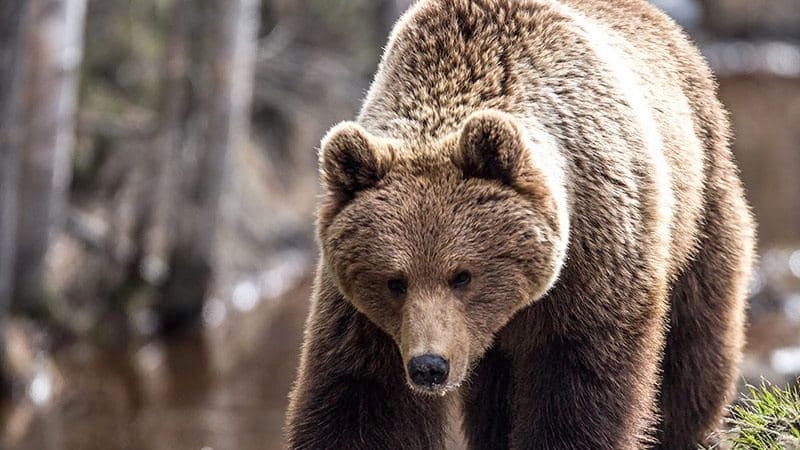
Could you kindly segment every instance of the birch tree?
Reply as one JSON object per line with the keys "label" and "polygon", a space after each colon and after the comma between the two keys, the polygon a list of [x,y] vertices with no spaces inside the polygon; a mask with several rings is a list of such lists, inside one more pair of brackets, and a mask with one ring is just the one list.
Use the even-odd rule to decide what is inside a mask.
{"label": "birch tree", "polygon": [[13,287],[14,265],[16,246],[17,178],[19,163],[19,135],[16,125],[18,83],[21,77],[19,65],[20,60],[21,32],[20,24],[24,13],[24,0],[7,0],[0,3],[0,68],[0,115],[0,397],[8,393],[9,383],[8,367],[5,362],[5,325]]}
{"label": "birch tree", "polygon": [[81,60],[83,28],[86,0],[28,0],[23,24],[24,44],[22,51],[22,65],[25,75],[20,84],[19,99],[20,103],[16,122],[21,140],[19,148],[21,155],[18,190],[17,221],[17,255],[15,269],[14,308],[30,311],[42,309],[43,276],[45,256],[52,237],[62,225],[67,201],[67,190],[70,177],[76,106],[78,69]]}
{"label": "birch tree", "polygon": [[0,321],[8,307],[13,286],[15,252],[16,248],[17,192],[20,148],[20,134],[16,119],[18,108],[19,81],[22,77],[20,62],[22,40],[21,26],[24,10],[25,0],[8,0],[0,3],[0,66],[4,68],[0,72]]}
{"label": "birch tree", "polygon": [[180,142],[167,137],[166,141],[191,150],[190,161],[177,169],[182,175],[176,207],[181,212],[175,215],[174,236],[166,263],[168,272],[162,291],[158,310],[167,328],[197,317],[214,278],[218,231],[224,212],[220,200],[229,178],[232,152],[246,141],[249,131],[249,118],[256,47],[256,34],[259,21],[259,0],[206,0],[194,3],[182,0],[177,3],[179,10],[187,11],[193,8],[201,12],[199,27],[194,29],[194,36],[199,39],[194,66],[200,75],[200,80],[194,80],[199,89],[188,101],[197,103],[196,116],[185,135],[188,140],[194,132],[198,138],[193,142]]}

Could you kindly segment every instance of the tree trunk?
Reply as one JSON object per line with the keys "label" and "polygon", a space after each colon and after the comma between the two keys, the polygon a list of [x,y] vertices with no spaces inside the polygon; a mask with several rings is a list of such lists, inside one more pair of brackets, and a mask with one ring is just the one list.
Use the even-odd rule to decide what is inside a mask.
{"label": "tree trunk", "polygon": [[189,93],[190,82],[188,73],[191,43],[191,29],[192,15],[183,13],[188,5],[181,1],[175,1],[169,21],[170,32],[166,39],[165,51],[163,57],[161,80],[161,97],[159,107],[159,123],[152,147],[156,154],[151,156],[148,171],[154,175],[156,181],[149,194],[147,206],[151,212],[146,218],[142,246],[141,275],[148,283],[156,286],[162,283],[168,274],[167,261],[170,253],[174,247],[172,241],[175,231],[175,222],[179,217],[179,178],[182,173],[186,173],[181,164],[181,157],[187,130],[187,120],[190,116]]}
{"label": "tree trunk", "polygon": [[42,309],[45,292],[43,285],[44,261],[51,238],[62,225],[67,199],[67,191],[71,169],[71,153],[73,145],[77,90],[78,68],[81,60],[83,28],[86,0],[28,0],[23,32],[25,41],[22,57],[27,76],[22,83],[18,123],[23,134],[21,145],[22,160],[20,168],[17,227],[17,252],[13,309],[34,312]]}
{"label": "tree trunk", "polygon": [[19,165],[19,129],[16,125],[17,121],[19,82],[23,78],[20,64],[21,44],[21,24],[24,13],[25,0],[5,0],[0,5],[0,72],[0,398],[5,397],[10,391],[9,369],[6,363],[6,352],[5,339],[8,311],[13,288],[16,246],[17,188]]}
{"label": "tree trunk", "polygon": [[166,328],[182,325],[197,318],[214,279],[218,229],[225,209],[219,202],[229,176],[232,151],[246,142],[249,131],[249,118],[256,47],[259,0],[206,0],[192,3],[185,8],[202,11],[199,33],[194,37],[201,40],[195,66],[202,74],[199,82],[198,115],[190,126],[201,131],[196,142],[182,143],[195,151],[196,169],[192,178],[183,184],[181,195],[181,213],[177,215],[178,224],[168,263],[169,272],[162,293],[163,297],[158,307],[161,318]]}
{"label": "tree trunk", "polygon": [[0,3],[0,66],[4,68],[0,72],[0,320],[2,320],[9,303],[13,287],[15,254],[16,248],[17,186],[20,150],[20,135],[16,117],[18,113],[19,84],[22,78],[20,59],[22,41],[21,24],[24,13],[25,0],[8,0]]}

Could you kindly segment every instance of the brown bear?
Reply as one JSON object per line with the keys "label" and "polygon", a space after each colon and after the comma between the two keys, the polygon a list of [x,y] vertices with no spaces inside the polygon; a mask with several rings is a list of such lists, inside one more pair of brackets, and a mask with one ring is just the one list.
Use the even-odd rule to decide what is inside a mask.
{"label": "brown bear", "polygon": [[336,125],[322,141],[320,160],[324,192],[318,214],[317,234],[321,255],[297,380],[290,397],[286,439],[291,449],[432,449],[446,447],[445,429],[452,412],[458,412],[470,449],[689,449],[704,441],[719,422],[734,385],[741,353],[746,286],[753,258],[754,226],[729,147],[729,125],[709,69],[676,24],[643,0],[420,0],[396,25],[357,121]]}

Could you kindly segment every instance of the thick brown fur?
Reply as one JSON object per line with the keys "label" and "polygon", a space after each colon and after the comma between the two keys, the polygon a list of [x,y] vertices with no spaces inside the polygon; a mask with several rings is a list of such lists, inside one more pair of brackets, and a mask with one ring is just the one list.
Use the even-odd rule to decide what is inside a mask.
{"label": "thick brown fur", "polygon": [[[562,449],[689,449],[704,441],[718,423],[734,387],[743,341],[743,309],[754,244],[754,226],[729,148],[729,126],[710,72],[694,47],[670,20],[642,0],[420,0],[397,24],[357,121],[337,125],[322,142],[320,160],[324,191],[317,226],[321,255],[297,381],[292,392],[286,432],[290,449],[424,449],[445,447],[444,428],[455,405],[461,404],[465,435],[471,449]],[[431,390],[413,385],[405,369],[410,358],[428,353],[442,355],[451,364],[447,383]],[[452,281],[464,271],[472,275],[468,286]],[[390,280],[403,283],[403,290],[386,288]]]}

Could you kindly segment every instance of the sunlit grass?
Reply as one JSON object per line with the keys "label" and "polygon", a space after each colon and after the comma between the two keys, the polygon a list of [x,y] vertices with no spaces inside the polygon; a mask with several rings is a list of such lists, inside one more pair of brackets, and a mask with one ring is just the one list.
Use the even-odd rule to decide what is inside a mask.
{"label": "sunlit grass", "polygon": [[783,388],[762,381],[760,386],[748,385],[748,391],[731,409],[728,431],[724,433],[723,442],[719,448],[729,448],[735,450],[751,449],[756,450],[767,450],[800,449],[800,392],[797,385]]}

